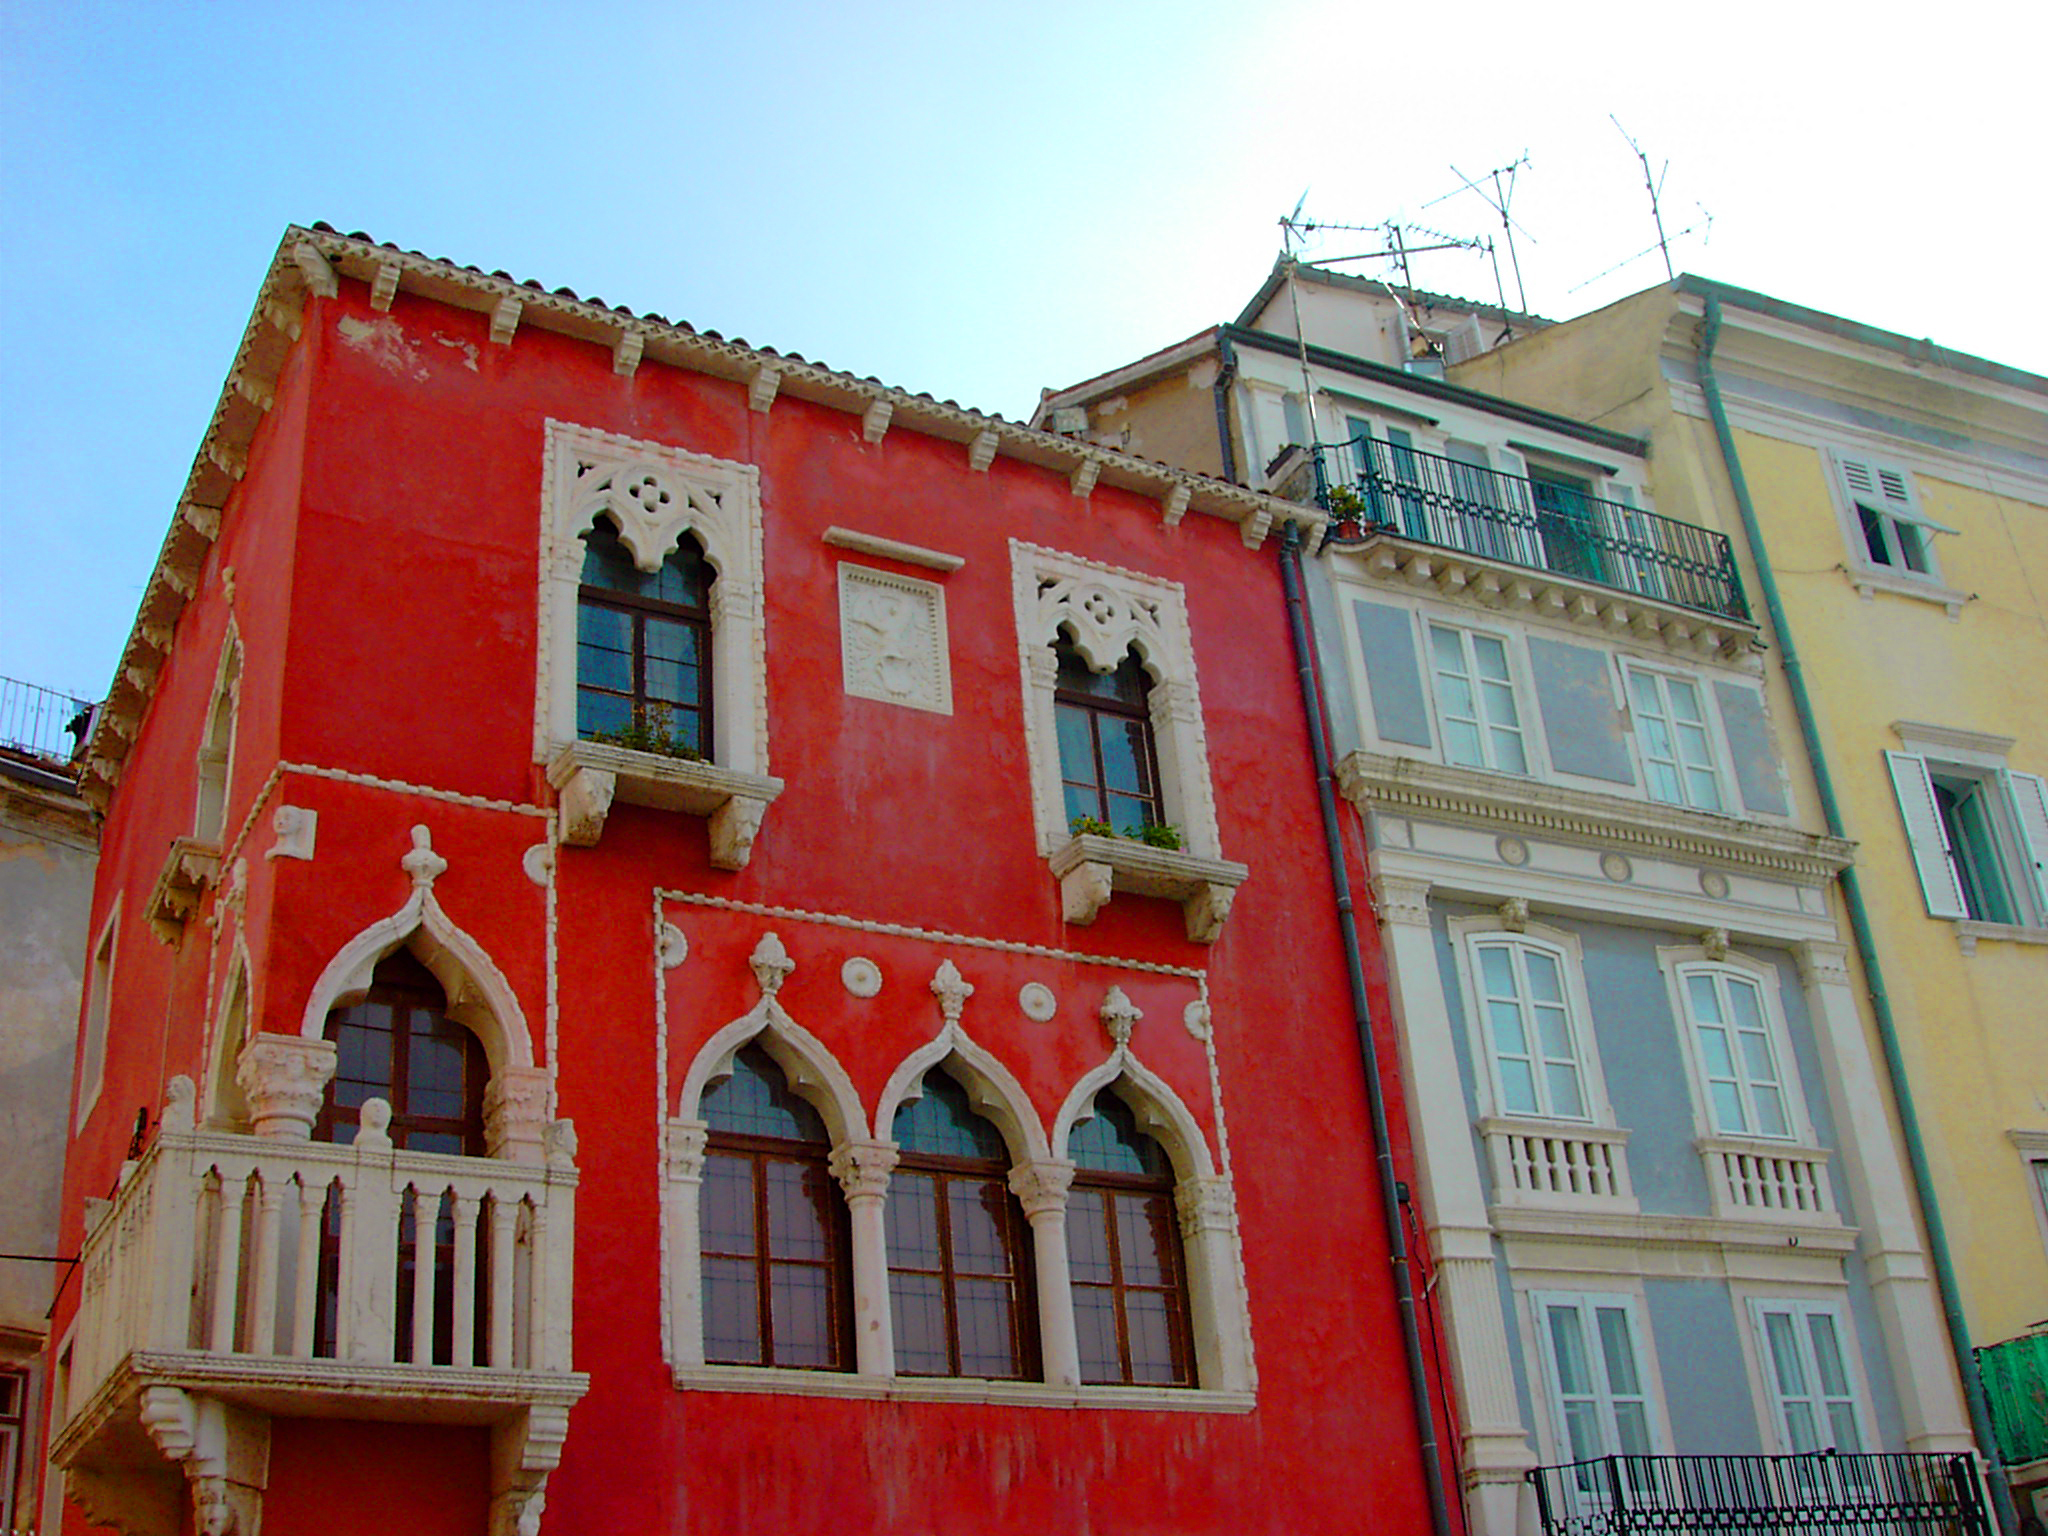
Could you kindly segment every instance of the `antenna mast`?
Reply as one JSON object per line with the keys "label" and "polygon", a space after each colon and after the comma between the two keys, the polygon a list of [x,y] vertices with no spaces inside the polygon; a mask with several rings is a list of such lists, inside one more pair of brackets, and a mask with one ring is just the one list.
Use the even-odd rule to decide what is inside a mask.
{"label": "antenna mast", "polygon": [[1661,252],[1667,272],[1667,282],[1676,279],[1669,252],[1669,242],[1661,219],[1660,198],[1662,181],[1669,168],[1669,160],[1665,162],[1662,172],[1653,177],[1647,155],[1622,126],[1614,114],[1610,113],[1610,119],[1641,163],[1657,234],[1656,248]]}

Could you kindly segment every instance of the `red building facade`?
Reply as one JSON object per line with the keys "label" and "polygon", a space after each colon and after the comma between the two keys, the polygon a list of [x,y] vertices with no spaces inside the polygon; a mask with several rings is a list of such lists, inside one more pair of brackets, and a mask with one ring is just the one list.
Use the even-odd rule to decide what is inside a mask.
{"label": "red building facade", "polygon": [[65,1531],[417,1532],[1232,1531],[1421,1528],[1426,1505],[1348,990],[1273,542],[1299,507],[714,337],[319,230],[291,230],[269,275],[95,735],[88,788],[106,810],[64,1211],[85,1258],[56,1315],[50,1447]]}

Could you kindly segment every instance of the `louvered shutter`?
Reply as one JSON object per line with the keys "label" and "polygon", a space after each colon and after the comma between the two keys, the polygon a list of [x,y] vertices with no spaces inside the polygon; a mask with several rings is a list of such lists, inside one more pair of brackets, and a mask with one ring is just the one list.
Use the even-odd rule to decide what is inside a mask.
{"label": "louvered shutter", "polygon": [[2005,776],[2021,831],[2022,861],[2030,867],[2038,921],[2048,926],[2048,781],[2037,775],[2009,771]]}
{"label": "louvered shutter", "polygon": [[1929,914],[1937,918],[1960,919],[1967,917],[1962,890],[1949,855],[1947,839],[1935,800],[1933,786],[1924,759],[1909,753],[1889,751],[1885,752],[1913,860]]}
{"label": "louvered shutter", "polygon": [[1852,501],[1874,506],[1879,511],[1913,522],[1921,521],[1909,479],[1904,471],[1870,461],[1837,454],[1836,461],[1843,483]]}

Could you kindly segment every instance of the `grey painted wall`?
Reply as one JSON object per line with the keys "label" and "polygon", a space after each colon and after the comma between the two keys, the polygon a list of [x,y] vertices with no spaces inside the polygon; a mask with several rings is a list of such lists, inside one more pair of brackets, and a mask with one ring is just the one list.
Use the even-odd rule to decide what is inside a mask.
{"label": "grey painted wall", "polygon": [[1429,714],[1415,642],[1413,614],[1408,610],[1354,599],[1352,607],[1368,674],[1375,727],[1380,738],[1427,748],[1432,744]]}
{"label": "grey painted wall", "polygon": [[1346,622],[1339,610],[1339,601],[1326,559],[1303,558],[1304,592],[1312,641],[1324,686],[1334,762],[1364,745],[1341,625]]}
{"label": "grey painted wall", "polygon": [[1663,1383],[1675,1454],[1758,1453],[1764,1450],[1743,1358],[1735,1303],[1724,1280],[1648,1278],[1644,1283],[1648,1327]]}
{"label": "grey painted wall", "polygon": [[1781,816],[1790,814],[1783,777],[1759,688],[1723,680],[1714,683],[1743,805],[1751,812]]}
{"label": "grey painted wall", "polygon": [[1614,702],[1609,653],[1530,635],[1527,648],[1553,766],[1560,771],[1625,784],[1635,783],[1621,714]]}
{"label": "grey painted wall", "polygon": [[[59,1192],[96,850],[83,804],[0,779],[0,1151],[0,1252],[54,1255],[57,1251]],[[58,1267],[7,1261],[0,1264],[0,1329],[42,1335]]]}

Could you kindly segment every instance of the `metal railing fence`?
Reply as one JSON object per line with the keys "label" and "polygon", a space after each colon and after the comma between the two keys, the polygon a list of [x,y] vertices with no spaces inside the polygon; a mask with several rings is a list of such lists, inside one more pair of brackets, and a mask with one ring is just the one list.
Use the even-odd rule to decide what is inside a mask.
{"label": "metal railing fence", "polygon": [[0,746],[11,747],[61,765],[72,760],[76,739],[70,727],[82,714],[89,715],[91,705],[68,694],[9,678],[0,677]]}

